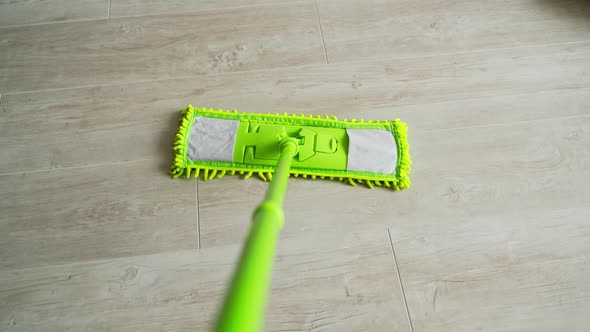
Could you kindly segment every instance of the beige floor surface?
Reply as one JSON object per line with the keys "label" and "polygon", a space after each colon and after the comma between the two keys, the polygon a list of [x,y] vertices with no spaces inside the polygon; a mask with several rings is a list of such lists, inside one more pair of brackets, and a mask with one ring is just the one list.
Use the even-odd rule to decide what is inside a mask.
{"label": "beige floor surface", "polygon": [[230,177],[215,181],[172,180],[166,175],[179,110],[189,103],[215,108],[336,115],[351,118],[382,119],[400,118],[408,123],[413,165],[411,189],[400,192],[347,186],[337,182],[291,179],[286,204],[287,221],[279,243],[266,326],[268,331],[588,331],[590,322],[590,2],[583,0],[412,1],[408,0],[280,0],[197,0],[21,0],[0,2],[0,331],[207,331],[246,233],[252,210],[261,199],[267,183]]}

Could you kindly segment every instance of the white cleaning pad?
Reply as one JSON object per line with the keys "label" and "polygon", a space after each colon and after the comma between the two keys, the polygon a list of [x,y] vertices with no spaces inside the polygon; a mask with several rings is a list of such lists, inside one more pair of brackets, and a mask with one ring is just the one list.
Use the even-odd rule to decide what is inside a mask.
{"label": "white cleaning pad", "polygon": [[233,157],[237,130],[240,122],[239,120],[230,120],[205,117],[196,117],[193,124],[190,135],[187,155],[190,160],[216,161],[233,162]]}
{"label": "white cleaning pad", "polygon": [[392,174],[396,172],[397,156],[397,148],[395,140],[391,132],[385,130],[371,129],[346,129],[348,134],[349,142],[347,170],[351,170]]}

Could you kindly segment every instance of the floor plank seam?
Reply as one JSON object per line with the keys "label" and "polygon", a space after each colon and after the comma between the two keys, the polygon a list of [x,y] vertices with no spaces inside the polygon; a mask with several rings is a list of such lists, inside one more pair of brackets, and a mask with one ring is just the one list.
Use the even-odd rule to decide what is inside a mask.
{"label": "floor plank seam", "polygon": [[368,62],[372,61],[376,62],[400,60],[419,59],[424,59],[448,56],[461,55],[482,54],[488,52],[508,51],[535,48],[549,47],[567,45],[571,45],[586,44],[590,43],[589,38],[584,40],[549,43],[532,44],[519,46],[514,46],[491,48],[487,48],[468,50],[453,51],[449,52],[435,53],[427,53],[415,55],[371,58],[340,61],[334,62],[331,64],[351,64]]}
{"label": "floor plank seam", "polygon": [[483,99],[490,98],[506,97],[521,96],[525,96],[533,94],[540,94],[560,91],[567,92],[572,92],[589,91],[590,87],[581,86],[576,88],[562,88],[558,87],[547,89],[543,89],[526,91],[509,93],[502,93],[486,95],[466,97],[452,98],[440,100],[418,102],[402,104],[387,106],[391,108],[412,106],[427,105],[433,105],[446,103],[450,102],[461,101],[466,101]]}
{"label": "floor plank seam", "polygon": [[195,197],[196,209],[197,217],[196,221],[197,221],[196,227],[197,243],[197,250],[201,250],[201,239],[200,234],[201,236],[200,225],[200,218],[199,197],[199,179],[195,179]]}
{"label": "floor plank seam", "polygon": [[[32,170],[16,172],[0,173],[0,177],[5,176],[17,175],[26,174],[46,172],[56,171],[71,170],[85,168],[108,166],[118,165],[125,164],[142,162],[155,160],[157,158],[146,158],[144,159],[130,160],[109,162],[105,163],[101,163],[75,166],[59,167],[47,169]],[[166,172],[161,172],[164,174]]]}
{"label": "floor plank seam", "polygon": [[6,95],[15,95],[33,93],[51,92],[58,91],[81,89],[121,86],[125,86],[133,84],[157,83],[178,80],[183,80],[224,76],[235,75],[252,74],[276,71],[280,71],[310,67],[326,66],[325,62],[320,64],[306,64],[300,65],[279,67],[258,69],[239,71],[194,75],[186,76],[170,77],[159,79],[151,79],[135,80],[127,82],[82,85],[67,87],[45,89],[7,92]]}
{"label": "floor plank seam", "polygon": [[[281,66],[272,68],[268,68],[228,72],[203,74],[184,76],[170,77],[159,79],[150,79],[134,80],[127,82],[81,85],[49,89],[30,90],[22,91],[14,91],[5,93],[5,95],[14,95],[30,93],[34,93],[66,90],[75,89],[94,88],[116,86],[124,86],[132,84],[151,83],[163,82],[175,80],[190,79],[235,75],[239,75],[277,71],[281,71],[304,68],[311,68],[325,66],[326,62],[319,64],[307,64],[291,66]],[[543,44],[522,46],[517,46],[505,48],[496,48],[477,50],[423,55],[400,57],[378,58],[365,59],[335,62],[329,63],[333,66],[360,63],[387,61],[415,59],[423,59],[444,56],[471,54],[475,54],[489,52],[513,50],[530,48],[558,46],[565,45],[590,44],[590,40],[581,41]],[[559,89],[563,91],[568,89]]]}
{"label": "floor plank seam", "polygon": [[404,289],[401,277],[397,260],[395,252],[391,235],[390,229],[387,229],[388,237],[393,259],[397,274],[400,288],[403,299],[410,330],[412,332],[414,331],[412,321],[409,312],[409,310]]}
{"label": "floor plank seam", "polygon": [[423,130],[417,129],[416,132],[421,133],[446,132],[449,131],[461,130],[465,130],[479,128],[499,127],[504,126],[522,124],[527,123],[531,123],[547,121],[564,120],[580,118],[590,117],[590,114],[586,114],[582,115],[575,115],[558,117],[554,117],[537,119],[521,120],[503,123],[487,124],[475,125],[459,127],[439,129]]}
{"label": "floor plank seam", "polygon": [[[202,9],[188,10],[182,11],[160,12],[138,15],[116,16],[111,19],[138,18],[145,17],[170,15],[189,14],[193,14],[210,11],[214,11],[242,9],[261,7],[269,7],[285,5],[302,4],[308,2],[303,0],[295,0],[291,1],[278,3],[272,2],[238,6],[223,7]],[[63,21],[52,21],[33,23],[9,25],[4,26],[0,25],[0,29],[5,28],[19,28],[24,27],[46,25],[63,24],[83,22],[101,21],[105,21],[111,18],[111,5],[112,0],[110,0],[107,12],[107,17],[97,18],[89,18],[71,19]]]}
{"label": "floor plank seam", "polygon": [[18,28],[22,28],[35,26],[50,25],[64,24],[84,22],[103,21],[109,20],[106,16],[101,18],[89,18],[71,19],[64,21],[56,21],[44,22],[34,23],[22,24],[12,25],[0,26],[0,29]]}
{"label": "floor plank seam", "polygon": [[317,21],[321,39],[322,47],[326,64],[329,64],[329,62],[327,54],[325,40],[323,32],[317,4],[317,0],[313,0],[314,4]]}
{"label": "floor plank seam", "polygon": [[273,7],[286,6],[296,4],[302,4],[307,3],[307,1],[301,0],[291,0],[293,1],[279,2],[269,2],[237,6],[221,7],[201,9],[196,9],[181,11],[157,12],[147,14],[131,15],[114,16],[113,19],[137,18],[155,16],[168,15],[189,14],[193,14],[214,11],[218,11],[235,10],[252,8],[261,7]]}

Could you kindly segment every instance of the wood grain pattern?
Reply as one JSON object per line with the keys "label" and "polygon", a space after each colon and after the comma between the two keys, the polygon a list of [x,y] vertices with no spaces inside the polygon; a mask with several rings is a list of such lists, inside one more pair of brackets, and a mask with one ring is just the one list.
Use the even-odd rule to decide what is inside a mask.
{"label": "wood grain pattern", "polygon": [[545,119],[575,117],[590,114],[590,102],[587,98],[590,94],[590,90],[586,89],[577,90],[555,90],[477,98],[443,101],[434,103],[405,105],[395,107],[391,112],[413,126],[412,130],[422,131],[441,130],[447,130],[458,128],[497,125],[528,121],[536,121]]}
{"label": "wood grain pattern", "polygon": [[8,173],[82,166],[128,161],[151,159],[158,159],[163,174],[169,166],[172,156],[171,143],[178,126],[179,110],[194,100],[191,96],[191,80],[181,80],[165,83],[152,83],[51,91],[3,96],[1,107],[4,115],[0,119],[2,168],[2,173]]}
{"label": "wood grain pattern", "polygon": [[[577,207],[556,207],[551,203],[549,207],[525,208],[518,210],[499,211],[495,217],[480,216],[449,218],[438,218],[434,217],[415,219],[394,231],[400,239],[394,242],[412,320],[415,330],[428,331],[472,331],[476,330],[495,331],[523,330],[546,331],[585,331],[590,323],[590,286],[587,281],[590,277],[590,250],[586,244],[590,241],[589,206],[587,199],[585,204]],[[584,178],[577,172],[574,176],[586,186],[590,184],[587,173]],[[529,198],[523,195],[520,200],[524,206]]]}
{"label": "wood grain pattern", "polygon": [[585,1],[572,0],[564,1],[540,0],[512,1],[490,1],[479,3],[467,0],[455,1],[427,0],[416,3],[410,0],[398,1],[376,0],[362,2],[330,0],[317,0],[329,62],[378,58],[390,58],[409,57],[418,55],[462,52],[531,45],[589,40],[590,36],[590,24],[587,18],[590,14],[590,5]]}
{"label": "wood grain pattern", "polygon": [[[414,162],[413,187],[408,191],[393,193],[381,189],[370,190],[324,181],[290,180],[286,204],[286,224],[282,238],[303,238],[305,234],[333,230],[344,233],[389,226],[397,257],[414,331],[534,330],[545,331],[565,330],[582,332],[590,322],[587,315],[590,292],[589,279],[590,253],[587,245],[590,235],[590,200],[585,193],[590,185],[590,155],[587,148],[590,135],[590,116],[572,118],[540,120],[488,126],[410,132]],[[248,224],[244,214],[252,209],[261,198],[265,185],[259,181],[243,181],[232,179],[199,184],[202,247],[213,247],[243,240]]]}
{"label": "wood grain pattern", "polygon": [[[3,327],[12,330],[74,331],[90,330],[127,331],[131,330],[154,331],[203,331],[208,328],[223,293],[237,254],[239,245],[198,251],[182,251],[19,270],[0,272],[0,295]],[[410,331],[387,237],[385,233],[359,232],[354,234],[314,234],[302,240],[280,242],[267,319],[267,331]]]}
{"label": "wood grain pattern", "polygon": [[253,112],[302,112],[312,114],[333,114],[343,118],[391,119],[399,117],[409,122],[413,130],[440,129],[588,114],[587,88],[590,81],[587,71],[590,66],[590,43],[463,55],[430,57],[426,63],[423,59],[411,59],[317,66],[205,77],[198,79],[177,79],[154,82],[4,95],[0,106],[3,115],[0,119],[0,172],[7,173],[148,159],[159,159],[164,168],[171,158],[171,140],[177,128],[178,111],[188,104]]}
{"label": "wood grain pattern", "polygon": [[85,19],[98,19],[102,18],[106,19],[108,15],[109,0],[52,0],[48,1],[40,0],[2,0],[0,3],[0,26],[8,26],[57,22]]}
{"label": "wood grain pattern", "polygon": [[253,0],[200,0],[196,1],[186,0],[172,0],[168,1],[148,0],[112,0],[111,9],[111,17],[132,16],[177,12],[218,9],[224,9],[236,7],[268,4],[277,3],[295,2],[298,0]]}
{"label": "wood grain pattern", "polygon": [[158,166],[158,162],[135,162],[74,169],[0,176],[0,266],[2,270],[123,256],[162,252],[173,250],[197,248],[197,226],[195,200],[195,185],[188,182],[173,182]]}
{"label": "wood grain pattern", "polygon": [[212,11],[82,22],[1,29],[0,34],[3,43],[2,58],[0,62],[0,93],[37,90],[139,81],[281,67],[325,62],[313,4],[301,3],[256,7],[252,7]]}

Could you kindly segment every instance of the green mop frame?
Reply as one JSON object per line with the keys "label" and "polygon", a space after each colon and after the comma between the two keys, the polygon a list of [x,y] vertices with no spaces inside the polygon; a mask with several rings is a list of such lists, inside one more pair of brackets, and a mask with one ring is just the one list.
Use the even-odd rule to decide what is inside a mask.
{"label": "green mop frame", "polygon": [[361,171],[347,170],[309,169],[311,168],[293,169],[288,172],[295,177],[340,180],[354,186],[359,183],[364,184],[370,188],[381,186],[396,190],[409,188],[410,184],[409,175],[411,162],[408,150],[407,135],[407,125],[398,119],[391,121],[366,121],[362,119],[340,120],[334,116],[317,117],[284,113],[282,114],[239,113],[235,110],[228,111],[199,108],[190,105],[181,112],[180,126],[175,138],[174,147],[175,154],[173,164],[170,169],[170,174],[175,178],[185,175],[188,179],[192,176],[199,177],[202,172],[204,181],[235,174],[243,175],[246,180],[256,173],[263,181],[270,181],[276,168],[275,166],[241,164],[242,163],[214,161],[196,161],[188,159],[188,138],[195,118],[202,116],[221,119],[246,121],[250,120],[266,122],[275,124],[280,123],[295,125],[350,129],[383,129],[391,132],[395,138],[398,156],[395,174],[385,174]]}

